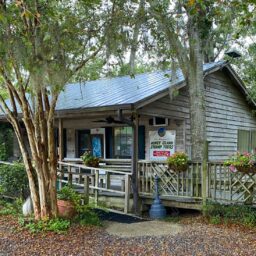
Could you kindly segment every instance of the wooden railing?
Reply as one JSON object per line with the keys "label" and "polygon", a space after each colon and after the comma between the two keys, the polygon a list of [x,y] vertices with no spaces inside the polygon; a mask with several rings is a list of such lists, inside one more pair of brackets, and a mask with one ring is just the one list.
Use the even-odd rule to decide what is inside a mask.
{"label": "wooden railing", "polygon": [[241,204],[256,205],[256,174],[252,173],[232,172],[230,171],[228,166],[224,166],[223,163],[218,163],[208,163],[208,174],[209,178],[208,191],[208,198],[213,201],[236,204]]}
{"label": "wooden railing", "polygon": [[222,203],[231,204],[241,204],[256,205],[256,174],[252,173],[231,172],[228,166],[224,166],[224,164],[220,162],[208,162],[205,171],[205,175],[203,175],[204,172],[202,163],[189,162],[187,171],[181,172],[176,172],[168,168],[165,162],[139,161],[138,165],[139,185],[139,192],[141,196],[148,196],[153,197],[155,191],[154,184],[154,178],[156,174],[159,178],[159,191],[161,197],[170,199],[185,198],[204,200],[204,201],[209,200]]}
{"label": "wooden railing", "polygon": [[202,198],[202,163],[189,163],[187,171],[181,172],[176,172],[168,168],[165,162],[139,161],[138,165],[139,185],[139,192],[141,196],[153,196],[155,192],[154,183],[154,178],[156,174],[159,178],[159,188],[160,196],[165,197],[182,197],[198,199]]}
{"label": "wooden railing", "polygon": [[[131,177],[131,172],[107,169],[100,167],[99,168],[89,167],[82,164],[76,164],[64,162],[58,162],[58,174],[61,188],[63,183],[68,183],[78,187],[82,187],[85,195],[88,199],[90,194],[94,194],[94,200],[96,205],[98,204],[98,200],[100,193],[104,192],[113,195],[113,194],[120,195],[124,197],[124,213],[128,213],[129,209],[129,204],[131,187],[130,183]],[[117,184],[112,184],[114,180]]]}

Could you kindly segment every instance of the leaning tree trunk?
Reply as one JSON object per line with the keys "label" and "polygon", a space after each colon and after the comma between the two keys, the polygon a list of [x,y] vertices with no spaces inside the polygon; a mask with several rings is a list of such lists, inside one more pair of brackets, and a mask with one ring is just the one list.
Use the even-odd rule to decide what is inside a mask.
{"label": "leaning tree trunk", "polygon": [[204,153],[204,149],[206,137],[206,119],[205,96],[204,82],[203,67],[203,55],[201,49],[201,44],[198,32],[195,25],[190,26],[190,53],[189,51],[190,59],[188,73],[187,79],[188,79],[189,92],[190,108],[191,132],[191,154],[192,160],[199,161],[203,160]]}

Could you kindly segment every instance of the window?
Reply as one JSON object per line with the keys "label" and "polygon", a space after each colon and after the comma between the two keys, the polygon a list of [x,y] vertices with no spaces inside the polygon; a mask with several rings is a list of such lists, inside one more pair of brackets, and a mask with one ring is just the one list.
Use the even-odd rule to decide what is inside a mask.
{"label": "window", "polygon": [[129,158],[131,157],[132,149],[132,127],[115,127],[114,130],[114,157],[117,158]]}
{"label": "window", "polygon": [[247,130],[238,130],[238,131],[237,150],[241,152],[256,152],[256,132],[255,130],[251,131]]}

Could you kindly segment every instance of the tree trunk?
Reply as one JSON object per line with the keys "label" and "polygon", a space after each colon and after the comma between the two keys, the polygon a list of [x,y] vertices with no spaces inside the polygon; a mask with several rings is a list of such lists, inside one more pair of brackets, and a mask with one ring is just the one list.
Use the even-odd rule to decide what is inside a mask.
{"label": "tree trunk", "polygon": [[190,38],[189,42],[190,44],[190,53],[189,51],[190,59],[187,79],[188,79],[190,106],[191,134],[191,144],[192,160],[197,161],[202,161],[204,154],[204,145],[206,138],[206,124],[205,93],[204,83],[203,68],[203,55],[201,51],[201,44],[199,36],[199,32],[196,30],[196,26],[193,24],[190,28]]}

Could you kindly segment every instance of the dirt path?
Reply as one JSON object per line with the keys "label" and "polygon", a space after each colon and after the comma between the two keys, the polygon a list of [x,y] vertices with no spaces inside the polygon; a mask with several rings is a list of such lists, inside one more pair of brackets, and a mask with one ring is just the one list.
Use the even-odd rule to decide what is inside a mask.
{"label": "dirt path", "polygon": [[[246,229],[239,227],[220,227],[201,223],[183,224],[179,226],[179,232],[175,232],[170,235],[160,236],[119,237],[108,233],[106,227],[102,228],[88,227],[72,227],[67,234],[55,234],[51,233],[31,235],[29,232],[13,229],[14,224],[12,220],[0,216],[0,256],[25,255],[33,256],[34,255],[44,255],[77,256],[81,255],[96,256],[104,255],[108,256],[117,255],[179,255],[183,256],[190,255],[216,255],[227,256],[231,255],[244,256],[249,255],[256,256],[256,232],[252,230]],[[147,225],[147,221],[142,224]]]}

